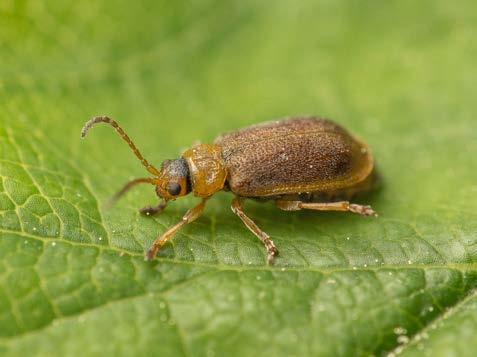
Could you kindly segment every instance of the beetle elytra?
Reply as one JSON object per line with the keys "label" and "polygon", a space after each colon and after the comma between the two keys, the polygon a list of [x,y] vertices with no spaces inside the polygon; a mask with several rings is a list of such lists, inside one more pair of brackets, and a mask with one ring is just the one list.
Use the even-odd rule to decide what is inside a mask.
{"label": "beetle elytra", "polygon": [[[153,184],[161,203],[154,207],[145,207],[139,211],[147,215],[157,214],[165,208],[168,202],[190,193],[201,199],[200,203],[186,212],[181,221],[167,230],[154,241],[145,256],[146,261],[153,259],[161,247],[183,226],[197,219],[202,213],[207,200],[215,193],[221,190],[231,191],[234,195],[231,206],[233,212],[241,219],[248,229],[262,241],[267,251],[267,262],[271,262],[279,252],[270,237],[263,231],[245,213],[242,206],[243,199],[273,200],[278,208],[287,211],[307,209],[322,211],[346,211],[368,216],[377,215],[370,206],[354,204],[347,201],[356,193],[369,189],[373,180],[374,162],[369,148],[363,143],[355,139],[344,129],[331,121],[314,117],[293,118],[259,124],[220,136],[211,144],[199,144],[184,152],[180,158],[163,162],[161,168],[157,169],[146,160],[129,137],[113,119],[103,116],[93,118],[84,125],[81,134],[83,138],[92,126],[101,122],[110,124],[127,143],[152,177],[137,178],[129,182],[112,198],[114,202],[135,185],[144,183]],[[336,200],[343,197],[348,200]]]}

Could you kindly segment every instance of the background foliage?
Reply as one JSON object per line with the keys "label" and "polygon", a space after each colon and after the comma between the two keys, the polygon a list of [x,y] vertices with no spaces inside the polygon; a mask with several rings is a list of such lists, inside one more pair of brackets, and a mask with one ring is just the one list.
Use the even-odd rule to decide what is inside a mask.
{"label": "background foliage", "polygon": [[[206,1],[9,1],[0,2],[0,351],[2,355],[136,355],[156,352],[165,355],[378,355],[389,354],[470,355],[477,348],[477,282],[476,159],[477,7],[475,2],[423,1]],[[366,140],[374,150],[382,178],[382,189],[367,199],[381,215],[375,220],[340,213],[282,212],[270,205],[247,204],[248,213],[273,237],[281,253],[274,267],[266,266],[264,249],[229,210],[230,195],[222,192],[210,202],[203,217],[180,232],[153,263],[143,262],[143,252],[157,235],[174,223],[195,200],[191,197],[173,203],[159,218],[141,218],[136,209],[156,201],[151,188],[138,188],[111,210],[102,209],[102,203],[128,179],[145,173],[124,144],[107,128],[98,128],[82,143],[78,133],[85,120],[99,113],[116,117],[152,162],[175,157],[196,140],[211,141],[219,133],[272,118],[301,114],[329,116]]]}

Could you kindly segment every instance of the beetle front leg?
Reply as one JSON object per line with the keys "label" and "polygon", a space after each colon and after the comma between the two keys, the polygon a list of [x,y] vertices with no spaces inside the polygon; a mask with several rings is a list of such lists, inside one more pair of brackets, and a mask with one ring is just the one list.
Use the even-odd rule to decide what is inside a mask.
{"label": "beetle front leg", "polygon": [[231,208],[234,213],[239,217],[249,230],[253,233],[262,241],[265,246],[267,250],[267,260],[268,264],[271,264],[275,256],[278,255],[278,250],[269,236],[258,227],[244,212],[241,204],[241,200],[239,197],[235,197],[232,201]]}
{"label": "beetle front leg", "polygon": [[318,203],[312,202],[292,201],[276,200],[275,202],[278,208],[287,211],[293,211],[297,210],[306,209],[324,211],[346,211],[355,213],[366,216],[377,216],[377,214],[370,206],[366,205],[353,204],[347,201],[334,202]]}
{"label": "beetle front leg", "polygon": [[180,222],[175,225],[171,227],[159,237],[155,240],[145,256],[145,260],[151,261],[157,254],[160,248],[170,239],[174,236],[181,227],[196,220],[202,213],[207,199],[203,199],[200,203],[194,207],[188,210]]}
{"label": "beetle front leg", "polygon": [[151,216],[159,213],[163,211],[167,205],[167,201],[163,200],[156,206],[147,206],[140,209],[139,211],[142,215]]}

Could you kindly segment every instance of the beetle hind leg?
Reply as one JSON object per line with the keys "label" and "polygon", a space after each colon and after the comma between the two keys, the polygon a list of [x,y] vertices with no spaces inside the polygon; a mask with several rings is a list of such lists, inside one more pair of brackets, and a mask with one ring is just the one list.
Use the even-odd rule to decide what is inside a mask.
{"label": "beetle hind leg", "polygon": [[249,230],[257,236],[262,242],[264,244],[267,251],[267,260],[268,264],[272,264],[274,257],[278,255],[278,250],[269,236],[258,227],[253,220],[248,217],[243,210],[240,199],[241,198],[237,197],[232,200],[231,207],[232,211],[239,217]]}
{"label": "beetle hind leg", "polygon": [[350,212],[359,214],[365,216],[377,216],[377,214],[370,206],[366,205],[353,204],[347,201],[333,202],[318,203],[314,202],[290,201],[280,200],[276,200],[275,203],[277,206],[279,208],[286,211],[293,211],[305,209],[315,210],[322,211],[335,211]]}

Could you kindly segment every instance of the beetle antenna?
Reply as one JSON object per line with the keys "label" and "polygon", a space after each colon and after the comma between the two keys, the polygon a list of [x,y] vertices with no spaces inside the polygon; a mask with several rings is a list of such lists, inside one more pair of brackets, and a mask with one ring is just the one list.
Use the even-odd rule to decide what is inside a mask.
{"label": "beetle antenna", "polygon": [[81,131],[81,137],[84,138],[91,127],[98,123],[103,122],[111,125],[122,138],[125,142],[126,141],[136,156],[151,174],[158,176],[160,175],[159,171],[144,158],[138,149],[129,137],[114,119],[110,118],[106,116],[98,116],[100,117],[95,117],[90,120],[86,122]]}
{"label": "beetle antenna", "polygon": [[149,178],[137,178],[128,182],[116,193],[107,201],[106,206],[108,208],[112,207],[123,195],[133,187],[139,184],[148,183],[154,185],[158,184],[157,183],[157,179]]}

